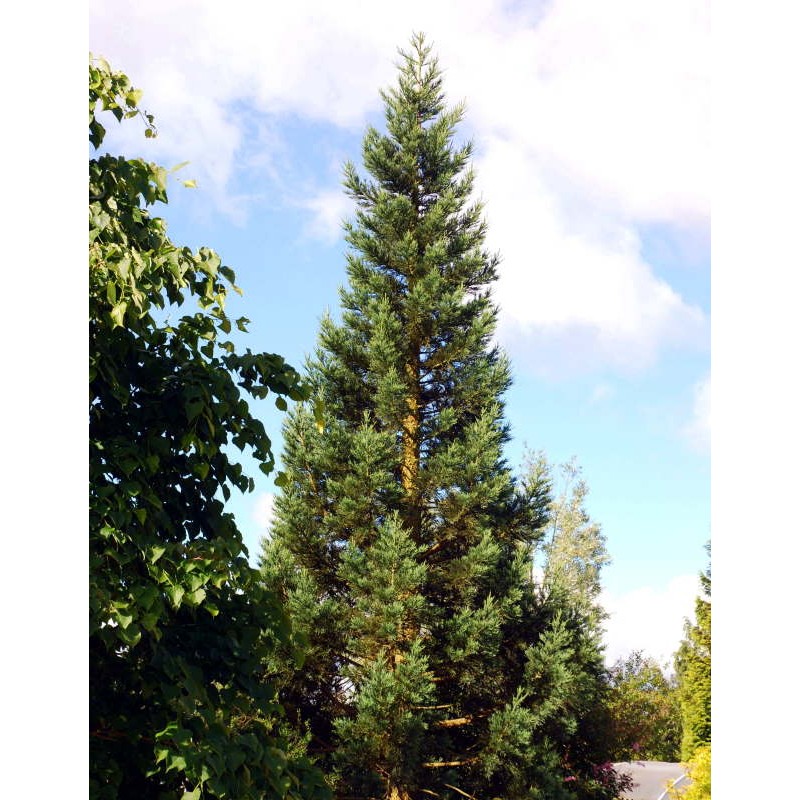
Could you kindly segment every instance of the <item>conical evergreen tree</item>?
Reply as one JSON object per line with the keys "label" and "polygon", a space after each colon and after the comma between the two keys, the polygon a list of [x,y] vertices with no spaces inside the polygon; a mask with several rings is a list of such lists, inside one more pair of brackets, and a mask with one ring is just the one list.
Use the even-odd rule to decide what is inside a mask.
{"label": "conical evergreen tree", "polygon": [[550,497],[546,481],[516,484],[501,452],[508,437],[501,397],[511,381],[508,362],[491,341],[498,313],[488,293],[499,261],[485,250],[481,204],[472,201],[471,145],[455,146],[454,136],[464,108],[445,109],[440,69],[421,35],[402,56],[397,86],[384,93],[387,133],[368,128],[362,149],[368,180],[347,164],[344,187],[357,204],[355,222],[347,227],[349,288],[342,291],[342,321],[323,320],[317,354],[309,365],[309,377],[325,407],[324,432],[308,408],[298,407],[285,427],[285,480],[261,563],[265,581],[283,595],[296,635],[304,640],[304,664],[273,663],[285,710],[304,730],[308,748],[332,771],[339,798],[457,798],[461,797],[562,798],[581,796],[582,773],[564,759],[564,745],[575,725],[570,693],[584,676],[571,665],[578,637],[569,619],[544,607],[531,579],[531,555],[544,527]]}
{"label": "conical evergreen tree", "polygon": [[711,590],[710,541],[706,546],[709,558],[709,563],[705,572],[700,574],[701,595],[695,599],[695,623],[686,620],[684,628],[684,638],[675,656],[675,669],[678,678],[682,723],[681,758],[687,761],[693,758],[698,747],[711,744]]}

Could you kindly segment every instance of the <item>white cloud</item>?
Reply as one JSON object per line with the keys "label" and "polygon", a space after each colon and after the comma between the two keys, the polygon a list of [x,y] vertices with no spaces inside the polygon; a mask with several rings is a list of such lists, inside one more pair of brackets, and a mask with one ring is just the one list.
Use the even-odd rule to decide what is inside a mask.
{"label": "white cloud", "polygon": [[701,310],[686,303],[667,283],[657,277],[640,255],[640,243],[633,229],[592,208],[575,209],[571,198],[558,195],[547,182],[535,156],[525,160],[511,143],[490,137],[485,155],[478,160],[481,190],[487,199],[488,244],[502,254],[501,278],[494,294],[502,310],[499,338],[519,363],[527,363],[542,372],[580,371],[609,364],[631,370],[649,365],[666,346],[701,346],[707,339],[707,321]]}
{"label": "white cloud", "polygon": [[537,27],[518,23],[519,15],[499,1],[472,3],[468,10],[454,0],[433,4],[419,0],[389,7],[344,0],[336,4],[299,1],[263,10],[244,0],[159,3],[155,0],[126,3],[90,2],[91,46],[131,73],[182,140],[174,145],[183,152],[188,141],[203,142],[214,172],[221,179],[239,143],[234,131],[239,126],[229,104],[238,100],[261,112],[294,114],[343,126],[361,127],[368,111],[379,108],[378,88],[392,80],[396,46],[405,44],[412,29],[428,30],[445,68],[450,97],[467,97],[471,124],[484,135],[487,131],[516,141],[561,167],[583,185],[637,218],[707,217],[709,136],[707,127],[708,43],[708,4],[678,0],[656,13],[638,0],[613,0],[598,8],[577,0],[556,0],[541,10]]}
{"label": "white cloud", "polygon": [[589,398],[588,403],[589,406],[599,404],[615,396],[616,391],[613,385],[603,382],[601,382],[594,387]]}
{"label": "white cloud", "polygon": [[[275,178],[276,166],[258,165],[257,149],[265,144],[251,131],[269,129],[275,147],[281,120],[294,117],[357,130],[380,105],[378,89],[392,82],[397,44],[405,45],[412,30],[426,30],[440,57],[450,100],[468,99],[466,130],[476,139],[479,188],[488,203],[491,245],[504,256],[497,296],[502,308],[500,338],[517,361],[546,374],[605,366],[634,370],[651,364],[666,347],[703,347],[708,337],[707,318],[656,275],[642,256],[635,226],[652,222],[698,229],[707,226],[710,152],[708,125],[708,3],[678,0],[657,9],[639,0],[612,0],[599,6],[576,0],[556,0],[524,6],[497,0],[424,2],[420,0],[389,6],[346,0],[334,3],[302,1],[262,8],[248,2],[112,2],[96,0],[90,4],[91,48],[131,75],[145,91],[145,106],[156,112],[162,135],[153,147],[168,161],[192,159],[191,174],[209,189],[219,209],[241,220],[249,198],[232,188],[243,163],[261,170],[265,181]],[[300,197],[284,194],[287,202],[310,212],[309,232],[328,241],[338,233],[340,203],[314,187]]]}
{"label": "white cloud", "polygon": [[691,420],[684,430],[684,433],[693,447],[700,452],[709,452],[711,436],[711,383],[710,374],[694,386],[694,399]]}
{"label": "white cloud", "polygon": [[349,218],[353,211],[353,202],[339,189],[322,189],[312,196],[299,201],[301,206],[312,212],[312,218],[306,227],[307,234],[328,244],[334,244],[342,234],[342,224],[345,219]]}
{"label": "white cloud", "polygon": [[255,497],[251,509],[251,518],[258,526],[262,534],[266,534],[271,525],[274,518],[274,506],[275,494],[268,492],[262,492]]}
{"label": "white cloud", "polygon": [[606,590],[601,594],[600,603],[610,615],[606,623],[606,663],[611,666],[619,657],[624,657],[634,650],[641,650],[661,663],[667,662],[671,664],[672,656],[677,649],[683,636],[684,619],[694,617],[694,603],[699,591],[699,582],[697,574],[676,576],[664,587],[643,587],[618,595],[611,594]]}
{"label": "white cloud", "polygon": [[707,125],[708,52],[706,7],[695,1],[671,3],[668,13],[653,14],[653,7],[636,0],[623,0],[599,5],[570,0],[559,3],[545,20],[540,34],[550,77],[541,83],[542,150],[551,154],[584,183],[599,190],[627,216],[642,219],[706,218],[708,214],[710,147]]}

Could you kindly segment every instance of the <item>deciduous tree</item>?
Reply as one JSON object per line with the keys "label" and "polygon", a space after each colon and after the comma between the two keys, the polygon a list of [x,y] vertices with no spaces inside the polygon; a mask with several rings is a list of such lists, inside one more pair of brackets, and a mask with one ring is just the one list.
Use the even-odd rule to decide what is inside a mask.
{"label": "deciduous tree", "polygon": [[609,698],[610,728],[613,741],[614,761],[643,760],[677,761],[679,757],[680,737],[680,713],[676,683],[654,659],[644,656],[641,651],[635,651],[623,659],[619,659],[610,670],[610,680],[611,690]]}
{"label": "deciduous tree", "polygon": [[[92,60],[89,69],[89,138],[95,152],[89,163],[89,323],[90,795],[97,798],[291,798],[325,796],[319,776],[304,759],[290,763],[275,732],[279,711],[271,687],[260,679],[261,664],[276,642],[286,642],[289,633],[279,604],[256,580],[234,520],[223,504],[233,488],[249,491],[254,485],[231,456],[231,446],[250,450],[268,472],[274,464],[268,436],[247,405],[246,396],[301,399],[306,394],[299,376],[280,356],[237,351],[227,338],[233,322],[225,312],[225,298],[235,276],[212,249],[180,247],[169,240],[164,220],[151,215],[150,206],[166,202],[167,170],[143,160],[101,153],[105,130],[100,112],[109,110],[118,120],[142,118],[147,136],[154,136],[153,118],[139,111],[140,92],[102,60]],[[192,299],[197,306],[168,324],[164,317]],[[233,323],[244,330],[245,319]]]}
{"label": "deciduous tree", "polygon": [[[540,475],[557,491],[549,506],[549,519],[536,556],[536,562],[541,564],[542,585],[546,593],[560,594],[597,628],[604,617],[604,613],[598,602],[601,589],[601,571],[610,561],[605,538],[599,524],[591,519],[586,508],[586,499],[589,489],[582,475],[582,470],[575,458],[554,468],[541,452],[530,457],[528,467],[531,475]],[[560,473],[560,479],[554,475],[554,471]]]}

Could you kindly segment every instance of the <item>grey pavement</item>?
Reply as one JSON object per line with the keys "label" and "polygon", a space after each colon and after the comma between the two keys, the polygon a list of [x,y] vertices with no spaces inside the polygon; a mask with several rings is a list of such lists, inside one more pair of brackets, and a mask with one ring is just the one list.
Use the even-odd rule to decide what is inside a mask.
{"label": "grey pavement", "polygon": [[677,781],[676,788],[680,790],[688,786],[689,782],[681,764],[677,763],[654,761],[615,762],[614,766],[618,773],[630,774],[635,784],[633,790],[620,795],[627,800],[661,800],[662,796],[666,799],[666,788],[669,781]]}

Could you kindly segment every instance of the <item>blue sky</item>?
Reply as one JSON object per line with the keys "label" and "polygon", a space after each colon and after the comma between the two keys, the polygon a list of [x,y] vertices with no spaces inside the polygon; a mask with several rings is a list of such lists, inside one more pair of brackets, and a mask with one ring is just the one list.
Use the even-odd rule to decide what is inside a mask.
{"label": "blue sky", "polygon": [[[589,512],[603,527],[613,562],[604,573],[609,659],[636,647],[667,659],[679,642],[683,617],[690,614],[710,528],[709,440],[710,306],[708,66],[708,6],[701,2],[674,2],[654,11],[636,0],[595,5],[572,0],[526,5],[487,0],[468,4],[411,2],[390,10],[349,3],[296,2],[259,17],[250,3],[112,2],[90,2],[90,49],[124,71],[144,93],[143,106],[155,115],[160,137],[149,143],[131,123],[109,137],[109,148],[170,164],[191,160],[180,176],[197,178],[197,190],[184,190],[176,180],[164,213],[175,242],[213,246],[236,272],[245,297],[231,300],[231,313],[252,319],[248,347],[280,353],[298,367],[314,345],[320,314],[338,307],[337,287],[344,281],[344,246],[338,225],[349,209],[338,182],[344,160],[359,162],[364,125],[382,125],[379,90],[393,81],[396,52],[414,30],[426,31],[440,56],[449,101],[467,100],[462,136],[474,140],[478,190],[486,203],[490,247],[503,256],[495,297],[502,311],[497,337],[512,359],[516,379],[506,401],[514,439],[506,454],[511,464],[520,464],[525,444],[559,462],[576,455],[590,489]],[[271,481],[252,469],[258,491],[230,504],[254,554],[268,516]],[[280,416],[268,402],[256,405],[280,451]]]}

